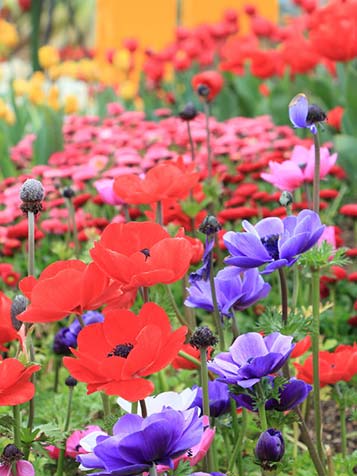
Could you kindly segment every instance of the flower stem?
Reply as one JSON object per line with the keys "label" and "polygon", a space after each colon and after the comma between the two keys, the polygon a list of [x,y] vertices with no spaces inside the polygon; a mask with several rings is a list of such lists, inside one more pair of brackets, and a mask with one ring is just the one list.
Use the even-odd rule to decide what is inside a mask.
{"label": "flower stem", "polygon": [[60,357],[61,356],[56,355],[54,358],[54,371],[55,375],[54,376],[54,380],[53,389],[54,393],[58,393],[59,376],[62,360]]}
{"label": "flower stem", "polygon": [[157,223],[162,226],[163,226],[163,206],[161,201],[160,200],[157,202],[156,213],[156,223]]}
{"label": "flower stem", "polygon": [[313,190],[313,210],[317,213],[319,213],[320,203],[320,144],[318,131],[313,135],[314,141],[314,148],[315,162],[314,169]]}
{"label": "flower stem", "polygon": [[28,276],[35,276],[35,216],[33,212],[29,211],[28,214]]}
{"label": "flower stem", "polygon": [[154,462],[152,467],[150,467],[149,474],[151,476],[158,476],[158,475],[155,463]]}
{"label": "flower stem", "polygon": [[209,124],[210,110],[210,105],[208,101],[204,101],[205,124],[206,132],[207,155],[207,166],[208,182],[210,183],[212,179],[212,153],[211,149],[210,132]]}
{"label": "flower stem", "polygon": [[258,397],[256,402],[260,419],[260,420],[262,431],[266,431],[268,428],[266,413],[265,406],[265,402],[266,404],[264,393],[260,382],[259,382],[255,385],[256,393]]}
{"label": "flower stem", "polygon": [[74,244],[75,255],[77,259],[79,258],[80,254],[80,249],[78,236],[78,232],[75,215],[75,211],[72,200],[70,198],[66,198],[67,208],[68,208],[69,220],[70,228],[72,231],[73,238]]}
{"label": "flower stem", "polygon": [[169,285],[165,285],[166,291],[169,298],[171,304],[175,312],[177,318],[181,325],[185,325],[189,329],[189,333],[192,334],[193,330],[189,323],[187,322],[185,317],[182,315],[174,297],[171,289]]}
{"label": "flower stem", "polygon": [[13,408],[13,416],[14,420],[13,421],[14,441],[15,446],[20,449],[21,447],[21,423],[20,406],[16,404]]}
{"label": "flower stem", "polygon": [[145,401],[145,399],[141,399],[140,401],[139,399],[139,402],[141,410],[142,417],[145,418],[147,417],[147,409]]}
{"label": "flower stem", "polygon": [[341,439],[341,451],[343,458],[346,458],[347,452],[347,442],[346,421],[346,410],[345,405],[343,401],[342,400],[339,404],[340,419]]}
{"label": "flower stem", "polygon": [[326,472],[323,466],[310,435],[300,410],[297,406],[295,410],[299,417],[299,423],[302,435],[304,442],[308,448],[310,456],[317,472],[318,476],[326,476]]}
{"label": "flower stem", "polygon": [[109,417],[111,413],[109,396],[106,394],[102,392],[101,391],[101,395],[103,407],[103,411],[104,417],[105,419]]}
{"label": "flower stem", "polygon": [[210,263],[210,270],[209,277],[211,293],[212,297],[213,309],[213,314],[215,327],[219,338],[219,346],[221,351],[225,351],[225,344],[224,335],[219,312],[216,292],[214,280],[213,267],[213,256],[211,256]]}
{"label": "flower stem", "polygon": [[280,283],[281,294],[282,310],[282,321],[284,325],[285,326],[286,326],[288,319],[288,294],[286,276],[283,268],[278,268]]}
{"label": "flower stem", "polygon": [[243,475],[243,466],[242,451],[241,451],[245,434],[247,423],[247,410],[243,408],[242,411],[242,421],[240,426],[240,430],[230,459],[228,465],[227,474],[233,474],[234,465],[236,460],[237,460],[238,475],[241,476]]}
{"label": "flower stem", "polygon": [[[73,394],[74,387],[69,387],[69,391],[66,418],[64,428],[64,435],[68,431],[70,422],[72,406]],[[62,444],[63,445],[60,449],[57,465],[57,476],[62,476],[63,474],[64,461],[66,448],[66,441],[64,440]]]}
{"label": "flower stem", "polygon": [[[202,393],[203,403],[203,415],[207,416],[209,421],[210,413],[209,401],[208,384],[208,379],[207,356],[206,358],[207,351],[207,347],[200,347],[200,356],[201,366],[200,370],[201,378]],[[208,472],[212,472],[214,470],[213,465],[213,461],[212,454],[210,449],[208,448],[206,462],[207,460],[207,466]]]}
{"label": "flower stem", "polygon": [[195,152],[193,140],[191,130],[190,121],[186,121],[187,127],[187,129],[189,140],[191,152],[192,163],[193,162],[195,161]]}
{"label": "flower stem", "polygon": [[320,288],[319,269],[312,269],[312,344],[313,366],[313,391],[314,413],[316,440],[316,446],[320,459],[323,460],[322,433],[321,411],[320,396],[319,360],[319,349],[320,327]]}

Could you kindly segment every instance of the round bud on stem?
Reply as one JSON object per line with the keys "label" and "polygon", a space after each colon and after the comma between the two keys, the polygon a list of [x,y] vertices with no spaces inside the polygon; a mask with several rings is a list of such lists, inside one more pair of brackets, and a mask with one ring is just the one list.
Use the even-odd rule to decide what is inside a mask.
{"label": "round bud on stem", "polygon": [[21,328],[22,322],[17,319],[18,315],[25,311],[28,303],[28,301],[26,297],[20,294],[15,296],[12,302],[10,312],[12,324],[14,328],[18,331]]}
{"label": "round bud on stem", "polygon": [[280,205],[286,207],[290,206],[293,202],[293,195],[288,191],[283,191],[280,196],[279,201]]}
{"label": "round bud on stem", "polygon": [[218,339],[217,338],[210,329],[206,326],[202,326],[197,328],[192,335],[189,341],[190,344],[194,347],[198,349],[205,348],[212,346],[214,346],[218,343]]}
{"label": "round bud on stem", "polygon": [[186,121],[190,121],[194,119],[197,115],[198,113],[196,108],[193,103],[190,102],[186,104],[184,108],[180,113],[179,111],[179,116],[182,120]]}
{"label": "round bud on stem", "polygon": [[42,209],[42,201],[44,197],[44,188],[41,182],[35,179],[27,179],[22,186],[20,190],[20,198],[22,202],[20,206],[21,210],[25,213],[31,212],[35,214],[39,213]]}

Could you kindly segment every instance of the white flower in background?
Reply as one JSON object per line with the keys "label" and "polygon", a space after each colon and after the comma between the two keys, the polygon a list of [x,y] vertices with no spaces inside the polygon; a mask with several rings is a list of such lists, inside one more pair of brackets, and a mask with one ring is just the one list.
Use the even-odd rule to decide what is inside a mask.
{"label": "white flower in background", "polygon": [[[187,410],[191,405],[196,397],[197,389],[187,388],[180,393],[171,391],[165,392],[152,397],[147,397],[145,400],[148,415],[159,412],[163,410],[163,408],[169,407],[175,410],[182,411]],[[132,403],[119,397],[117,400],[118,405],[125,411],[128,413],[131,413]],[[141,415],[141,409],[139,404],[138,407],[138,414]]]}

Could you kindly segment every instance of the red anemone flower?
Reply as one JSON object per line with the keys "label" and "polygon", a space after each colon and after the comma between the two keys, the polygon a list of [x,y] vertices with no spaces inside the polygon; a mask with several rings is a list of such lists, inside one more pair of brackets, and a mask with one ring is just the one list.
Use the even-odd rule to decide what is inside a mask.
{"label": "red anemone flower", "polygon": [[26,322],[50,322],[59,320],[72,313],[80,314],[85,311],[98,309],[102,305],[115,301],[120,301],[124,294],[117,283],[111,283],[107,275],[103,273],[95,263],[86,264],[79,260],[70,260],[66,261],[58,261],[48,266],[37,279],[32,276],[27,277],[20,281],[19,287],[25,296],[32,302],[25,311],[18,316],[19,320]]}
{"label": "red anemone flower", "polygon": [[11,301],[4,293],[0,292],[0,351],[4,351],[8,350],[2,345],[15,339],[19,339],[18,333],[17,333],[12,324],[10,315]]}
{"label": "red anemone flower", "polygon": [[182,278],[189,268],[192,255],[192,245],[184,238],[172,238],[160,225],[149,222],[130,222],[126,224],[116,223],[108,225],[102,234],[100,240],[96,242],[90,253],[96,264],[112,278],[121,282],[125,291],[141,286],[151,286],[158,283],[170,284]]}
{"label": "red anemone flower", "polygon": [[199,173],[184,169],[179,164],[175,164],[171,162],[163,162],[152,168],[148,171],[144,179],[139,178],[139,176],[133,174],[123,175],[116,178],[113,187],[115,194],[125,202],[131,204],[147,204],[156,202],[171,198],[176,199],[182,199],[186,198],[192,188],[198,183],[199,177]]}
{"label": "red anemone flower", "polygon": [[78,349],[71,349],[76,358],[64,357],[64,364],[72,376],[78,380],[87,383],[87,394],[102,390],[108,395],[116,395],[131,401],[143,399],[153,392],[154,384],[144,378],[166,367],[176,356],[184,341],[188,329],[184,326],[173,332],[171,328],[169,319],[164,310],[154,303],[145,303],[138,316],[128,310],[115,310],[104,312],[105,317],[104,322],[90,325],[85,328],[78,335]]}
{"label": "red anemone flower", "polygon": [[[353,346],[345,345],[341,345],[336,348],[334,352],[323,351],[319,352],[319,363],[320,387],[323,387],[327,385],[333,385],[340,381],[348,382],[350,380],[357,374],[357,346],[356,342]],[[313,383],[313,377],[312,354],[305,361],[303,365],[296,363],[294,365],[298,371],[297,378],[303,380],[308,383]]]}
{"label": "red anemone flower", "polygon": [[209,91],[207,96],[205,96],[206,100],[209,101],[213,100],[218,94],[221,90],[223,86],[223,78],[221,74],[213,70],[208,71],[204,71],[193,76],[191,82],[193,89],[197,92],[200,86],[205,86]]}
{"label": "red anemone flower", "polygon": [[40,365],[35,365],[25,366],[15,358],[8,358],[0,362],[0,406],[10,405],[11,406],[22,404],[32,399],[35,392],[35,388],[33,384],[30,380],[32,374],[40,369]]}

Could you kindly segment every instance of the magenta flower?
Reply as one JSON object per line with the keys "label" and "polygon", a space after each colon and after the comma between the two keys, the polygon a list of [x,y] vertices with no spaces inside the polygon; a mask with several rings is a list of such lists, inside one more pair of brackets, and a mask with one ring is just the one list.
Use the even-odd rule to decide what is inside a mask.
{"label": "magenta flower", "polygon": [[0,457],[0,476],[12,476],[16,473],[13,472],[13,464],[15,464],[16,472],[17,476],[35,476],[35,471],[32,464],[28,460],[20,459],[25,455],[13,444],[8,444],[4,449],[2,454]]}

